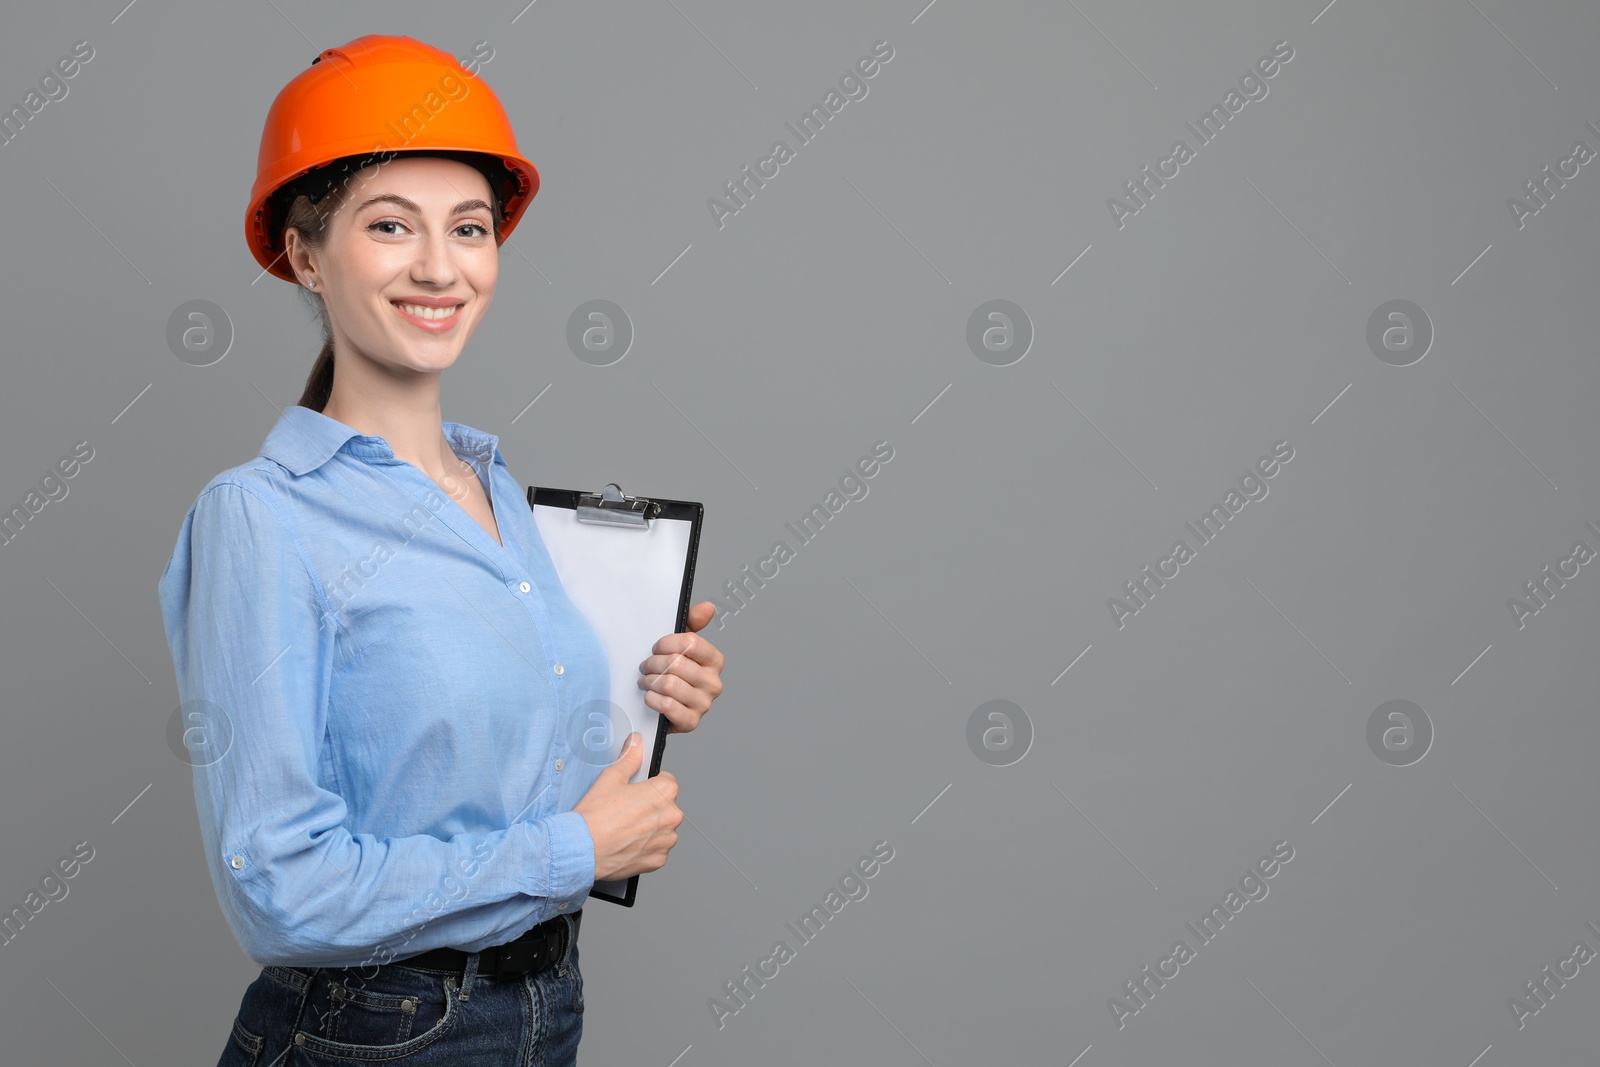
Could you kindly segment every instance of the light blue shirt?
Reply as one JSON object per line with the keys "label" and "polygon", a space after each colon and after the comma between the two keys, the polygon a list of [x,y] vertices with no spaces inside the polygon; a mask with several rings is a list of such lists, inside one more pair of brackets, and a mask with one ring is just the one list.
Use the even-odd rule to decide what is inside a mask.
{"label": "light blue shirt", "polygon": [[260,965],[372,967],[444,945],[473,952],[512,939],[537,922],[581,908],[595,877],[594,843],[584,818],[572,810],[602,770],[601,759],[583,757],[584,731],[609,709],[609,664],[596,633],[563,591],[519,482],[510,474],[493,435],[445,420],[442,432],[488,489],[502,545],[420,469],[396,457],[388,443],[303,406],[290,406],[267,435],[259,458],[215,475],[190,507],[158,587],[166,634],[172,652],[206,860],[223,913],[246,954]]}

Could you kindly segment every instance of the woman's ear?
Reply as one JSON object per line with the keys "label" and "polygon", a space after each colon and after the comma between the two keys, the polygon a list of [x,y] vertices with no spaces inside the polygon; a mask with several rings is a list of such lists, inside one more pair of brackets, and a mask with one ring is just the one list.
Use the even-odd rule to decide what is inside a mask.
{"label": "woman's ear", "polygon": [[316,272],[308,249],[301,240],[298,227],[287,227],[284,231],[285,257],[298,282],[310,289],[316,289]]}

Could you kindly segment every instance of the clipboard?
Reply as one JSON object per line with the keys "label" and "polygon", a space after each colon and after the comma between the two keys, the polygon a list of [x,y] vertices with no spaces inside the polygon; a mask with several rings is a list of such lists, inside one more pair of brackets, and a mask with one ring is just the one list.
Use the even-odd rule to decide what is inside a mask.
{"label": "clipboard", "polygon": [[[607,653],[611,672],[611,702],[607,713],[591,712],[580,743],[595,750],[594,762],[613,763],[630,731],[637,730],[648,755],[631,781],[638,782],[659,774],[669,722],[664,714],[650,709],[638,684],[637,665],[658,638],[669,632],[686,632],[696,558],[704,508],[700,502],[625,496],[617,483],[609,483],[598,493],[529,486],[528,501],[538,530],[567,595],[591,623]],[[628,907],[635,904],[639,874],[628,878],[595,882],[589,896]]]}

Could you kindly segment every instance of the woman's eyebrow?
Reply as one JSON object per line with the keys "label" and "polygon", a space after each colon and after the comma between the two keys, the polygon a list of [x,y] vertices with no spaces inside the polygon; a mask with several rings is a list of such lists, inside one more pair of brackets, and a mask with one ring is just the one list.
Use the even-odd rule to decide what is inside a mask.
{"label": "woman's eyebrow", "polygon": [[[382,202],[388,202],[415,213],[421,213],[420,206],[409,199],[397,194],[378,194],[361,203],[356,210],[360,211],[371,205]],[[490,210],[490,205],[481,199],[469,199],[459,203],[449,212],[453,216],[476,210]]]}

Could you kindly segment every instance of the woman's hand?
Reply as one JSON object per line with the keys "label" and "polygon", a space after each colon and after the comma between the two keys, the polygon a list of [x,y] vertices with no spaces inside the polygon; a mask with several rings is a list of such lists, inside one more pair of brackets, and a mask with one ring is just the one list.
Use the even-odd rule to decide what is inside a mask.
{"label": "woman's hand", "polygon": [[629,781],[643,764],[643,748],[639,733],[631,732],[618,759],[604,769],[573,809],[585,819],[595,846],[595,881],[613,880],[661,869],[678,840],[677,829],[685,817],[675,803],[679,787],[673,774],[665,771],[637,783]]}
{"label": "woman's hand", "polygon": [[713,700],[724,691],[720,675],[724,662],[723,653],[698,633],[714,616],[717,607],[711,600],[692,605],[689,614],[690,632],[667,634],[654,644],[651,655],[641,662],[638,686],[645,691],[645,704],[669,718],[667,733],[692,731],[708,711]]}

